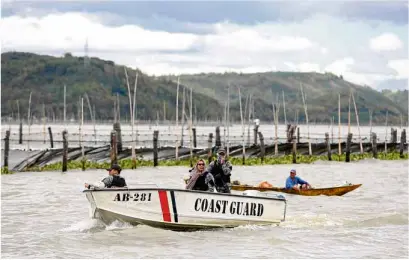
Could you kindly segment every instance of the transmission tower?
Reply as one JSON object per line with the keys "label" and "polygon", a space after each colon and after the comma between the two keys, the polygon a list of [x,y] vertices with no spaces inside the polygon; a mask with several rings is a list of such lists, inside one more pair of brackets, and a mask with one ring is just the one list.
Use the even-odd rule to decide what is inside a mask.
{"label": "transmission tower", "polygon": [[88,38],[86,38],[86,41],[84,47],[84,67],[87,67],[89,64],[90,63],[88,53]]}

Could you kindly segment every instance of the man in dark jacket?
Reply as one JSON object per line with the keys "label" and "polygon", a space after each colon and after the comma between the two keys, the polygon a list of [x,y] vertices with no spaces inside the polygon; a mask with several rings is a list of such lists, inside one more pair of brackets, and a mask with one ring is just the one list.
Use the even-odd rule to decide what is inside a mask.
{"label": "man in dark jacket", "polygon": [[213,175],[215,180],[215,185],[217,192],[222,193],[230,193],[231,182],[230,178],[232,169],[232,164],[227,160],[226,159],[226,154],[225,150],[221,148],[218,152],[218,157],[216,161],[212,161],[209,165],[207,171]]}
{"label": "man in dark jacket", "polygon": [[119,188],[126,187],[127,185],[125,180],[121,175],[120,177],[121,167],[117,164],[113,164],[111,168],[107,169],[109,172],[109,176],[105,177],[101,182],[103,183],[103,186],[96,185],[92,185],[87,183],[85,183],[85,187],[89,189],[94,188],[116,188],[121,187]]}

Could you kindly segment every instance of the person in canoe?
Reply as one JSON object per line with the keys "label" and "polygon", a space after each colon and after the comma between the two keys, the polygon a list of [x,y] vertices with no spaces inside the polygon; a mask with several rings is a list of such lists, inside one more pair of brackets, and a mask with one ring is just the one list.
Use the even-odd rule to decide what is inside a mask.
{"label": "person in canoe", "polygon": [[218,150],[218,157],[216,161],[212,161],[209,165],[207,171],[212,174],[215,180],[215,182],[216,190],[221,193],[231,193],[230,189],[231,185],[231,179],[230,179],[232,168],[232,164],[227,160],[226,159],[226,154],[225,150],[221,148],[221,149]]}
{"label": "person in canoe", "polygon": [[186,189],[193,190],[198,190],[203,191],[214,192],[215,182],[212,174],[207,171],[205,167],[206,165],[205,161],[201,158],[196,164],[196,165],[193,169],[189,170],[190,173],[190,177],[187,183],[186,188]]}
{"label": "person in canoe", "polygon": [[126,187],[127,185],[125,180],[121,175],[120,177],[121,167],[117,164],[113,164],[113,166],[106,170],[109,171],[109,176],[105,177],[102,181],[102,185],[93,185],[86,183],[84,184],[85,188],[92,189],[111,188],[115,188],[120,187],[118,188]]}
{"label": "person in canoe", "polygon": [[311,187],[309,183],[301,179],[300,177],[296,176],[296,170],[294,169],[293,168],[290,172],[290,176],[287,178],[285,186],[286,189],[293,189],[297,190],[304,189],[310,189]]}

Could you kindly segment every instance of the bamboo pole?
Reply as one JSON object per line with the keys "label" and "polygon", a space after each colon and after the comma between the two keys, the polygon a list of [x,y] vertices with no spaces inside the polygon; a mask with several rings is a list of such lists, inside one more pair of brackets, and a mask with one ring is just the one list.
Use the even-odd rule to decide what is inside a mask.
{"label": "bamboo pole", "polygon": [[[130,87],[129,83],[129,79],[127,74],[127,70],[126,67],[124,67],[125,75],[127,83],[128,93],[129,103],[130,115],[131,121],[130,119],[131,129],[131,140],[132,138],[131,145],[132,167],[134,170],[136,167],[136,157],[135,148],[134,129],[134,118],[135,110],[134,112],[135,106],[134,102],[132,102],[132,96]],[[137,82],[137,75],[139,74],[136,74],[134,90],[134,101],[135,99]]]}
{"label": "bamboo pole", "polygon": [[362,155],[363,153],[363,147],[360,131],[359,116],[356,104],[354,97],[354,94],[351,92],[353,102],[355,111],[356,118],[357,122],[358,130],[358,135],[360,146],[360,151]]}
{"label": "bamboo pole", "polygon": [[386,112],[385,128],[385,155],[387,152],[387,136],[388,120],[388,109]]}
{"label": "bamboo pole", "polygon": [[245,133],[245,129],[243,115],[242,107],[241,96],[240,87],[238,87],[239,98],[240,112],[242,127],[242,150],[243,166],[245,163],[245,136],[244,138]]}
{"label": "bamboo pole", "polygon": [[[114,105],[113,110],[114,114],[113,112],[114,116],[114,123],[118,122],[117,121],[117,111],[116,98],[114,98]],[[80,120],[80,112],[77,114],[79,115],[78,119]],[[80,101],[79,103],[79,108],[80,106]],[[80,111],[80,110],[81,109],[77,110]]]}
{"label": "bamboo pole", "polygon": [[302,84],[299,86],[301,87],[301,91],[302,97],[304,108],[306,118],[307,128],[307,136],[309,148],[309,154],[311,157],[312,153],[311,142],[310,140],[309,129],[308,112],[306,103],[305,99],[306,99],[303,91]]}
{"label": "bamboo pole", "polygon": [[[246,117],[247,110],[249,106],[249,100],[250,94],[247,94],[246,96],[245,107],[243,113],[243,122],[244,126],[243,126],[244,128],[243,133],[243,137],[244,141],[246,139],[245,134]],[[245,142],[244,143],[245,145]]]}
{"label": "bamboo pole", "polygon": [[80,97],[80,102],[79,104],[80,108],[80,112],[79,123],[78,121],[79,125],[79,145],[82,150],[82,129],[83,125],[82,118],[83,105],[82,107],[83,99],[84,98]]}
{"label": "bamboo pole", "polygon": [[176,160],[179,160],[178,154],[179,152],[179,142],[178,127],[178,123],[179,117],[178,113],[179,109],[179,83],[180,85],[179,77],[178,77],[177,81],[177,85],[176,102],[176,135],[175,152],[175,156]]}
{"label": "bamboo pole", "polygon": [[370,123],[369,121],[370,127],[370,136],[372,136],[372,116],[373,112],[371,109],[369,112],[369,117]]}
{"label": "bamboo pole", "polygon": [[275,125],[275,154],[278,155],[278,132],[279,118],[280,108],[279,95],[277,95],[276,100],[276,106]]}
{"label": "bamboo pole", "polygon": [[29,102],[28,113],[27,118],[28,116],[28,135],[27,146],[27,150],[31,149],[30,148],[30,140],[31,136],[30,138],[31,128],[31,103],[32,95],[32,91],[30,91]]}
{"label": "bamboo pole", "polygon": [[195,102],[194,109],[194,116],[195,114],[194,126],[198,127],[197,126],[197,107]]}
{"label": "bamboo pole", "polygon": [[285,100],[284,91],[282,91],[283,105],[283,109],[284,115],[285,127],[287,124],[286,111],[285,104]]}
{"label": "bamboo pole", "polygon": [[183,87],[183,99],[182,104],[183,102],[182,109],[182,121],[181,138],[181,144],[179,145],[183,146],[184,129],[185,115],[185,89],[187,88]]}
{"label": "bamboo pole", "polygon": [[86,92],[85,94],[85,98],[86,98],[89,110],[92,122],[93,122],[94,134],[95,145],[96,143],[97,145],[97,138],[96,123],[94,114],[92,110],[91,104],[89,100],[89,98]]}
{"label": "bamboo pole", "polygon": [[20,114],[20,110],[19,101],[18,99],[16,102],[17,103],[18,115],[18,122],[21,122]]}
{"label": "bamboo pole", "polygon": [[277,104],[278,102],[278,96],[276,96],[276,103],[274,103],[274,93],[272,99],[273,99],[272,103],[273,111],[273,117],[275,133],[274,141],[275,149],[275,154],[277,157],[278,153],[278,118],[277,120],[278,115],[278,111],[279,109]]}
{"label": "bamboo pole", "polygon": [[351,96],[352,92],[351,91],[349,96],[348,111],[348,134],[349,134],[351,133],[350,128],[350,116],[351,100]]}
{"label": "bamboo pole", "polygon": [[117,114],[118,112],[117,118],[119,123],[121,122],[120,115],[120,104],[119,93],[116,93],[117,103]]}
{"label": "bamboo pole", "polygon": [[190,88],[190,101],[189,110],[190,114],[189,131],[189,135],[190,143],[189,141],[190,151],[190,167],[193,167],[193,152],[192,135],[192,125],[193,121],[192,115],[193,107],[192,92],[192,88]]}
{"label": "bamboo pole", "polygon": [[84,101],[82,97],[81,100],[81,128],[80,139],[82,158],[82,170],[85,170],[85,154],[83,142],[83,137],[82,130],[84,122]]}
{"label": "bamboo pole", "polygon": [[230,140],[229,129],[230,131],[230,83],[229,83],[228,87],[228,91],[227,108],[227,150],[226,152],[228,158],[229,156]]}
{"label": "bamboo pole", "polygon": [[44,139],[43,142],[45,145],[46,141],[46,122],[45,109],[45,105],[43,102],[43,110],[42,108],[43,112],[42,120],[43,122],[43,135]]}
{"label": "bamboo pole", "polygon": [[67,128],[66,119],[66,86],[64,83],[64,112],[63,116],[64,124],[65,128]]}
{"label": "bamboo pole", "polygon": [[334,133],[333,128],[334,120],[334,116],[332,116],[331,121],[331,145],[333,143],[334,139]]}
{"label": "bamboo pole", "polygon": [[227,143],[226,135],[227,127],[227,102],[228,101],[224,102],[224,110],[223,123],[224,125],[223,130],[224,136],[223,147],[226,147]]}
{"label": "bamboo pole", "polygon": [[159,111],[157,111],[157,115],[156,126],[157,131],[159,128],[158,129],[159,125],[159,121],[160,119],[159,115]]}
{"label": "bamboo pole", "polygon": [[166,104],[164,100],[163,102],[163,122],[164,126],[166,122]]}
{"label": "bamboo pole", "polygon": [[[132,124],[135,128],[136,126],[135,141],[134,140],[136,146],[138,142],[138,122],[135,127],[135,120],[137,121],[137,112],[136,95],[138,79],[139,74],[138,73],[137,68],[135,68],[136,73],[135,74],[134,94],[133,99],[132,107],[133,105],[132,111],[133,109],[132,118]],[[136,154],[135,156],[135,165],[136,163]],[[135,166],[136,168],[136,165]]]}
{"label": "bamboo pole", "polygon": [[253,101],[252,100],[252,93],[250,93],[249,98],[248,116],[248,129],[247,144],[250,145],[250,134],[251,120],[252,112],[251,105],[252,107],[252,102],[255,102]]}

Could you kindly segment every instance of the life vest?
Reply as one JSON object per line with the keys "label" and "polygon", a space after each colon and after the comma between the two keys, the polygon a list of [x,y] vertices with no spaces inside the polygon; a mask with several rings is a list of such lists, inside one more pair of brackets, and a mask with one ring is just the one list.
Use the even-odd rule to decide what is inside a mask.
{"label": "life vest", "polygon": [[[223,169],[222,170],[222,165],[220,164],[216,161],[214,164],[214,166],[212,169],[211,173],[214,177],[215,179],[215,183],[217,187],[225,186],[223,185],[231,182],[230,177],[230,176],[225,175]],[[216,175],[217,175],[220,174],[221,178],[217,178]]]}
{"label": "life vest", "polygon": [[127,186],[126,183],[125,179],[122,177],[118,175],[114,175],[113,178],[113,180],[110,186],[106,188],[117,187],[123,187]]}
{"label": "life vest", "polygon": [[209,188],[209,187],[206,183],[205,181],[206,179],[207,174],[210,174],[206,172],[207,173],[205,173],[196,180],[195,184],[192,189],[195,190],[207,191]]}

